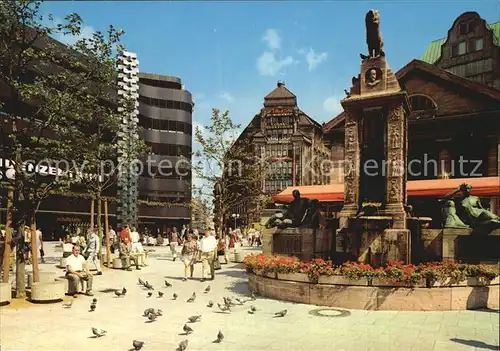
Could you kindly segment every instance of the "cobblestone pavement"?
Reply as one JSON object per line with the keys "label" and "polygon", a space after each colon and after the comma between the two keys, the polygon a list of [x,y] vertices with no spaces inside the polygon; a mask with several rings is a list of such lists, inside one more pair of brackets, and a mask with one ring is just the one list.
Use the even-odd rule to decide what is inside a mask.
{"label": "cobblestone pavement", "polygon": [[[104,275],[94,277],[94,293],[98,300],[96,312],[88,312],[91,297],[66,298],[65,301],[74,300],[72,309],[63,308],[62,303],[48,304],[34,304],[23,301],[14,301],[11,305],[0,308],[1,332],[0,336],[1,350],[127,350],[132,348],[132,340],[137,339],[145,342],[143,350],[175,350],[181,340],[189,339],[188,350],[336,350],[358,351],[363,350],[499,350],[499,311],[426,312],[386,312],[350,310],[326,311],[317,306],[289,303],[262,298],[233,308],[231,313],[221,313],[215,304],[213,308],[206,307],[208,301],[222,302],[222,296],[249,297],[246,276],[241,265],[230,263],[217,272],[215,281],[202,283],[198,279],[182,282],[183,266],[179,260],[173,262],[166,248],[159,248],[149,259],[149,266],[139,271],[104,270]],[[141,314],[149,307],[163,309],[164,315],[150,324]],[[188,336],[180,335],[188,316],[202,314],[201,321],[190,325],[195,331]],[[138,277],[151,282],[155,287],[154,295],[148,299],[146,291],[137,284]],[[106,330],[108,334],[100,338],[92,338],[91,326]],[[111,289],[120,289],[125,286],[129,291],[124,298],[117,298]],[[40,270],[63,272],[52,264],[43,264]],[[283,318],[273,318],[274,313],[287,308],[288,314]],[[219,330],[226,336],[220,344],[213,343]],[[194,291],[198,295],[194,303],[185,302]],[[196,264],[195,277],[201,277],[201,264]],[[258,310],[253,315],[247,312],[251,304]],[[46,248],[49,256],[55,257],[60,254]],[[164,287],[165,278],[173,284],[171,288]],[[157,290],[166,293],[162,299],[156,296]],[[207,295],[202,292],[210,284],[211,290]],[[175,302],[171,297],[174,292],[180,296]]]}

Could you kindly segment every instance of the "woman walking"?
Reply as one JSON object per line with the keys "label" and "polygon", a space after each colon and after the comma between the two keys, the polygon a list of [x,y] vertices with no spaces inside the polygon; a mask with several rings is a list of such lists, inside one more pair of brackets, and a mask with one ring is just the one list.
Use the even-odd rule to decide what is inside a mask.
{"label": "woman walking", "polygon": [[184,244],[181,252],[182,260],[186,269],[184,269],[185,275],[182,281],[186,281],[188,277],[188,270],[191,278],[193,277],[194,265],[198,257],[199,248],[198,247],[198,241],[193,239],[193,234],[189,233]]}

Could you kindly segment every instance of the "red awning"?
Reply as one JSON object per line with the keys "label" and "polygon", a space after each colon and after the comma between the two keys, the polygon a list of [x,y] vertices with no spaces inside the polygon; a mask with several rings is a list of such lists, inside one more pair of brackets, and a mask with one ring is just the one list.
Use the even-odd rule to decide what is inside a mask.
{"label": "red awning", "polygon": [[[500,195],[500,177],[476,177],[478,178],[440,179],[427,180],[407,181],[407,193],[409,197],[428,196],[440,197],[458,188],[461,184],[466,183],[472,185],[472,194],[479,196],[491,196]],[[273,200],[279,202],[290,202],[293,198],[292,194],[293,190],[298,189],[303,197],[317,199],[322,202],[343,202],[344,194],[344,184],[329,184],[331,185],[307,186],[296,186],[288,187],[280,193],[273,196]]]}

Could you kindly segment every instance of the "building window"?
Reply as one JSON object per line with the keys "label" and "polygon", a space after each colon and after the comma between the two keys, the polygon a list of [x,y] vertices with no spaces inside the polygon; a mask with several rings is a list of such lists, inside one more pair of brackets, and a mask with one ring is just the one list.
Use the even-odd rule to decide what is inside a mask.
{"label": "building window", "polygon": [[435,103],[429,98],[423,95],[414,95],[410,97],[410,101],[411,105],[413,111],[425,111],[438,109]]}
{"label": "building window", "polygon": [[468,33],[469,31],[469,23],[465,21],[461,21],[459,25],[459,31],[460,35],[464,35]]}
{"label": "building window", "polygon": [[452,48],[451,52],[452,50],[451,56],[454,57],[458,56],[458,47],[457,45],[453,45]]}
{"label": "building window", "polygon": [[483,49],[483,38],[480,38],[475,40],[475,51],[479,51]]}
{"label": "building window", "polygon": [[466,46],[467,46],[465,41],[461,41],[458,46],[458,55],[464,55],[466,52]]}

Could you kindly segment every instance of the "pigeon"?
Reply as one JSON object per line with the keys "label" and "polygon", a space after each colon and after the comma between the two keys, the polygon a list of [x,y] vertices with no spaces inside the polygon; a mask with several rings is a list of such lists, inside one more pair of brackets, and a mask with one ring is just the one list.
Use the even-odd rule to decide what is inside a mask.
{"label": "pigeon", "polygon": [[139,350],[143,347],[144,343],[143,341],[134,340],[132,346],[133,344],[134,350],[138,351]]}
{"label": "pigeon", "polygon": [[166,280],[165,281],[165,286],[168,287],[172,287],[172,284],[170,283]]}
{"label": "pigeon", "polygon": [[286,309],[281,311],[280,311],[276,313],[275,312],[275,317],[283,317],[287,314],[287,310]]}
{"label": "pigeon", "polygon": [[243,300],[239,298],[235,298],[235,300],[240,304],[242,305],[246,302],[244,301]]}
{"label": "pigeon", "polygon": [[157,316],[155,313],[149,313],[147,316],[148,320],[152,322],[156,320]]}
{"label": "pigeon", "polygon": [[121,297],[122,296],[122,292],[121,292],[117,290],[114,292],[117,297]]}
{"label": "pigeon", "polygon": [[92,302],[95,304],[97,303],[97,298],[93,298]]}
{"label": "pigeon", "polygon": [[90,312],[94,312],[96,308],[96,304],[95,303],[91,303],[90,308],[89,312],[90,310]]}
{"label": "pigeon", "polygon": [[212,308],[214,303],[212,302],[214,301],[210,300],[207,305],[207,307]]}
{"label": "pigeon", "polygon": [[195,315],[188,318],[188,319],[190,323],[194,323],[198,321],[201,317],[201,315]]}
{"label": "pigeon", "polygon": [[193,332],[194,332],[194,330],[186,324],[185,324],[183,328],[183,330],[186,334],[187,335],[188,335]]}
{"label": "pigeon", "polygon": [[217,303],[218,306],[221,311],[224,312],[228,311],[231,312],[230,307],[226,305],[223,306],[219,303]]}
{"label": "pigeon", "polygon": [[173,300],[176,300],[178,296],[175,292],[172,297],[173,297]]}
{"label": "pigeon", "polygon": [[153,308],[149,308],[145,310],[143,314],[144,317],[147,317],[149,313],[155,313],[155,309]]}
{"label": "pigeon", "polygon": [[70,301],[70,302],[62,304],[62,307],[65,308],[71,308],[73,303],[73,300]]}
{"label": "pigeon", "polygon": [[123,286],[121,294],[124,296],[126,295],[127,291],[128,290],[124,287]]}
{"label": "pigeon", "polygon": [[163,314],[162,310],[158,309],[157,309],[152,312],[158,316],[163,316]]}
{"label": "pigeon", "polygon": [[217,335],[217,340],[216,340],[219,344],[224,338],[224,336],[220,330],[219,331]]}
{"label": "pigeon", "polygon": [[189,303],[190,303],[194,302],[196,298],[196,294],[193,292],[192,296],[186,301]]}
{"label": "pigeon", "polygon": [[256,310],[256,307],[252,305],[251,307],[250,305],[250,309],[252,312],[256,312],[257,308]]}
{"label": "pigeon", "polygon": [[147,281],[146,281],[144,285],[147,289],[152,290],[154,290],[153,286]]}
{"label": "pigeon", "polygon": [[147,295],[149,297],[151,297],[153,293],[152,292],[148,292]]}
{"label": "pigeon", "polygon": [[107,332],[105,330],[94,328],[96,327],[92,327],[92,331],[93,335],[94,335],[98,338],[104,336]]}
{"label": "pigeon", "polygon": [[179,343],[178,351],[185,351],[187,348],[188,344],[188,340],[186,339]]}
{"label": "pigeon", "polygon": [[211,288],[211,286],[209,285],[205,288],[204,293],[206,293],[210,292]]}
{"label": "pigeon", "polygon": [[145,283],[141,278],[138,278],[138,283],[139,285],[143,285],[144,287]]}
{"label": "pigeon", "polygon": [[163,297],[164,293],[160,291],[158,291],[158,298],[162,298]]}

